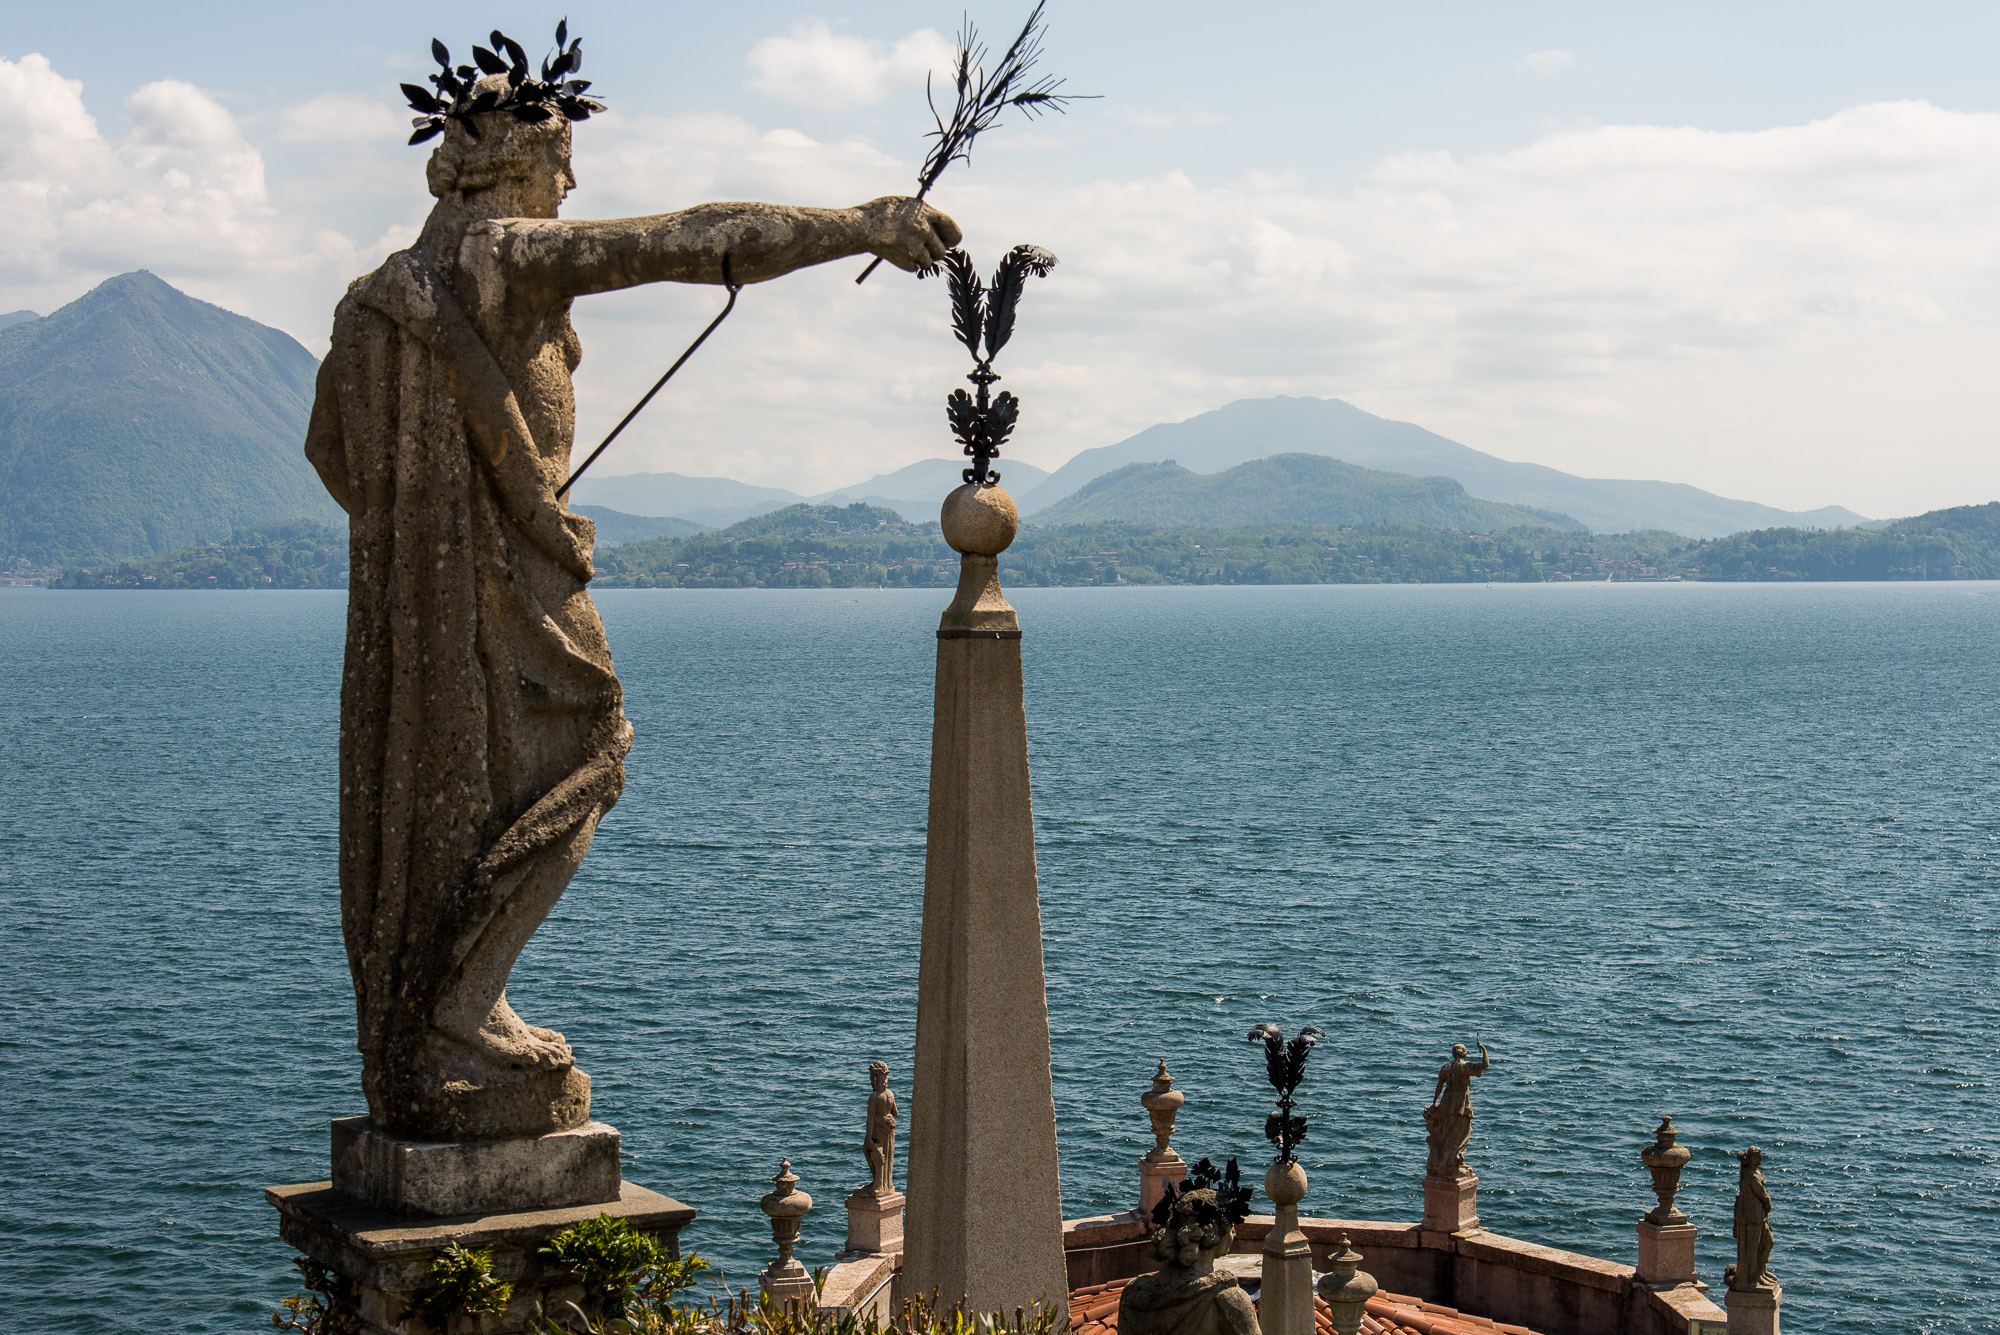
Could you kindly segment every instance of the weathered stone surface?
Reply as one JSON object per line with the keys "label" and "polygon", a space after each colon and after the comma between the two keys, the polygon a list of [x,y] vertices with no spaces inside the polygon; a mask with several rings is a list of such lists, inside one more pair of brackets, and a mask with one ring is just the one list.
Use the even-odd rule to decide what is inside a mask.
{"label": "weathered stone surface", "polygon": [[[907,1193],[904,1291],[991,1312],[1041,1302],[1064,1307],[1066,1294],[1049,1038],[1030,794],[1018,619],[998,585],[996,556],[965,547],[994,546],[994,534],[983,521],[946,524],[946,540],[965,544],[958,594],[940,621]],[[1012,510],[989,499],[971,510],[975,517]]]}
{"label": "weathered stone surface", "polygon": [[1697,1230],[1691,1223],[1660,1225],[1643,1218],[1637,1225],[1638,1241],[1637,1278],[1642,1282],[1658,1287],[1671,1287],[1687,1284],[1698,1284],[1695,1255]]}
{"label": "weathered stone surface", "polygon": [[895,1194],[894,1180],[895,1140],[898,1108],[894,1093],[889,1088],[889,1073],[886,1063],[877,1061],[870,1064],[871,1092],[864,1131],[863,1152],[871,1174],[871,1189],[879,1198]]}
{"label": "weathered stone surface", "polygon": [[1312,1252],[1309,1241],[1299,1227],[1298,1205],[1308,1190],[1308,1176],[1297,1161],[1272,1162],[1264,1178],[1264,1190],[1275,1206],[1274,1224],[1263,1243],[1258,1310],[1260,1326],[1265,1335],[1313,1335],[1315,1328]]}
{"label": "weathered stone surface", "polygon": [[1767,1269],[1775,1240],[1769,1219],[1773,1204],[1761,1168],[1763,1151],[1755,1144],[1739,1154],[1739,1187],[1733,1210],[1733,1228],[1737,1259],[1725,1269],[1725,1282],[1731,1291],[1752,1291],[1762,1288],[1776,1288],[1777,1282]]}
{"label": "weathered stone surface", "polygon": [[905,1196],[898,1192],[881,1197],[870,1187],[857,1190],[847,1197],[845,1203],[848,1216],[848,1227],[845,1249],[841,1254],[842,1260],[880,1253],[895,1253],[903,1251]]}
{"label": "weathered stone surface", "polygon": [[1140,1101],[1147,1111],[1156,1143],[1137,1163],[1140,1183],[1139,1212],[1147,1216],[1163,1195],[1165,1184],[1180,1185],[1187,1178],[1188,1166],[1170,1145],[1178,1111],[1185,1103],[1185,1093],[1173,1087],[1174,1081],[1161,1058],[1149,1089],[1141,1095]]}
{"label": "weathered stone surface", "polygon": [[1729,1335],[1779,1335],[1782,1287],[1773,1281],[1766,1286],[1748,1290],[1730,1289],[1724,1294]]}
{"label": "weathered stone surface", "polygon": [[1468,1173],[1466,1163],[1473,1113],[1469,1090],[1471,1080],[1483,1074],[1492,1064],[1485,1045],[1479,1043],[1482,1060],[1476,1064],[1466,1059],[1467,1050],[1461,1043],[1453,1046],[1450,1060],[1440,1068],[1431,1105],[1425,1109],[1428,1149],[1427,1176],[1442,1179],[1457,1178]]}
{"label": "weathered stone surface", "polygon": [[529,125],[497,112],[480,117],[476,139],[452,121],[428,166],[435,207],[416,243],[355,284],[337,309],[305,448],[329,491],[350,515],[352,567],[340,731],[340,869],[343,927],[354,984],[365,1094],[375,1125],[397,1136],[450,1141],[544,1135],[588,1120],[588,1087],[560,1034],[524,1023],[508,1005],[504,987],[515,959],[573,877],[600,818],[619,797],[630,734],[601,622],[587,594],[594,529],[558,497],[575,435],[572,374],[581,352],[568,315],[573,297],[658,281],[719,283],[726,254],[736,281],[759,282],[805,266],[870,251],[908,269],[940,256],[959,236],[950,220],[912,199],[883,199],[849,210],[727,203],[610,222],[558,222],[558,206],[572,183],[569,126],[561,117]]}
{"label": "weathered stone surface", "polygon": [[1478,1177],[1466,1172],[1461,1176],[1446,1178],[1427,1176],[1423,1179],[1424,1197],[1424,1216],[1421,1227],[1425,1230],[1451,1234],[1480,1228],[1476,1205]]}
{"label": "weathered stone surface", "polygon": [[426,1284],[429,1266],[440,1250],[450,1244],[493,1252],[495,1277],[515,1286],[510,1307],[480,1327],[488,1335],[509,1335],[528,1330],[537,1300],[558,1311],[564,1299],[580,1295],[567,1276],[550,1273],[538,1253],[547,1240],[569,1226],[605,1213],[628,1221],[633,1227],[662,1236],[678,1256],[678,1231],[695,1218],[696,1211],[676,1200],[624,1182],[615,1201],[547,1210],[506,1212],[413,1222],[336,1190],[329,1181],[268,1188],[264,1194],[279,1214],[282,1240],[354,1284],[361,1335],[404,1335],[403,1305]]}
{"label": "weathered stone surface", "polygon": [[365,1117],[332,1122],[331,1153],[334,1189],[405,1216],[455,1216],[614,1202],[620,1195],[620,1135],[613,1127],[595,1122],[538,1137],[468,1142],[414,1141],[381,1133]]}
{"label": "weathered stone surface", "polygon": [[[1178,1193],[1166,1207],[1166,1218],[1150,1233],[1150,1253],[1159,1270],[1133,1278],[1122,1290],[1117,1310],[1119,1335],[1260,1335],[1259,1314],[1225,1262],[1236,1237],[1232,1219],[1213,1188],[1201,1187]],[[1307,1290],[1307,1319],[1311,1321],[1311,1293]],[[1261,1302],[1269,1303],[1268,1289]]]}

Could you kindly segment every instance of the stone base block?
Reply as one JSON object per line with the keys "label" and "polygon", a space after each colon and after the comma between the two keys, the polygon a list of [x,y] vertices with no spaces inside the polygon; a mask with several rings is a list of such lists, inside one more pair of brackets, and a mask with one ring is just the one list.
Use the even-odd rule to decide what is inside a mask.
{"label": "stone base block", "polygon": [[797,1259],[781,1263],[775,1260],[759,1276],[760,1292],[767,1294],[783,1309],[797,1304],[817,1305],[817,1289],[812,1276]]}
{"label": "stone base block", "polygon": [[1781,1287],[1775,1284],[1748,1291],[1728,1290],[1725,1299],[1729,1335],[1778,1335]]}
{"label": "stone base block", "polygon": [[903,1221],[905,1198],[900,1192],[878,1197],[873,1187],[863,1187],[849,1194],[845,1201],[848,1217],[846,1247],[839,1259],[850,1259],[877,1253],[897,1253],[903,1250]]}
{"label": "stone base block", "polygon": [[484,1141],[430,1142],[405,1139],[379,1132],[365,1116],[332,1122],[332,1184],[337,1191],[406,1217],[442,1217],[557,1208],[617,1201],[620,1193],[620,1133],[608,1124],[587,1122],[573,1129],[534,1137]]}
{"label": "stone base block", "polygon": [[1658,1289],[1698,1283],[1695,1265],[1696,1228],[1691,1224],[1657,1225],[1643,1219],[1637,1224],[1638,1250],[1637,1280]]}
{"label": "stone base block", "polygon": [[1425,1209],[1421,1228],[1426,1231],[1452,1233],[1477,1230],[1480,1226],[1476,1210],[1476,1191],[1479,1179],[1474,1174],[1466,1173],[1454,1178],[1426,1176],[1423,1181]]}
{"label": "stone base block", "polygon": [[447,1244],[492,1251],[495,1277],[513,1285],[513,1297],[506,1311],[481,1321],[483,1335],[512,1335],[529,1330],[538,1304],[552,1314],[581,1293],[565,1273],[548,1271],[538,1253],[547,1240],[571,1225],[605,1214],[626,1220],[635,1228],[660,1236],[678,1257],[678,1231],[694,1219],[696,1211],[676,1200],[623,1182],[615,1200],[548,1210],[477,1214],[415,1222],[335,1190],[329,1181],[267,1188],[265,1197],[280,1213],[280,1236],[288,1244],[330,1269],[346,1283],[346,1304],[356,1318],[360,1335],[403,1335],[405,1304],[427,1285],[430,1263]]}

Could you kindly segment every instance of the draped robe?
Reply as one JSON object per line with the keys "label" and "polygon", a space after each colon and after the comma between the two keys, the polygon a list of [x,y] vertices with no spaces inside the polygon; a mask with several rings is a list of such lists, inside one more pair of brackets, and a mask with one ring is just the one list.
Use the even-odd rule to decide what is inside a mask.
{"label": "draped robe", "polygon": [[[589,1087],[558,1035],[514,1024],[519,1043],[486,1043],[439,1018],[468,997],[498,996],[515,956],[571,877],[602,814],[619,798],[630,735],[602,624],[587,594],[594,525],[567,513],[555,493],[567,464],[571,408],[565,396],[552,431],[544,411],[523,412],[533,385],[516,386],[429,258],[407,250],[353,285],[337,309],[331,349],[322,366],[305,452],[351,519],[348,635],[341,696],[339,858],[343,930],[354,983],[365,1092],[378,1127],[430,1140],[540,1134],[586,1120]],[[564,300],[548,318],[561,320],[564,382],[578,355]]]}

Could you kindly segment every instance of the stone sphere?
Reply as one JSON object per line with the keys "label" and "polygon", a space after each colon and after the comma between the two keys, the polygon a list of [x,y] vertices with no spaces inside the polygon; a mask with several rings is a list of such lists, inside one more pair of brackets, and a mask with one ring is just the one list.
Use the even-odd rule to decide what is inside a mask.
{"label": "stone sphere", "polygon": [[949,493],[942,506],[940,521],[945,540],[955,550],[964,554],[996,556],[1012,543],[1018,528],[1018,513],[1012,497],[999,486],[968,483]]}
{"label": "stone sphere", "polygon": [[1266,1173],[1264,1181],[1266,1195],[1277,1205],[1296,1205],[1306,1193],[1308,1185],[1307,1176],[1302,1166],[1295,1161],[1290,1163],[1273,1162]]}

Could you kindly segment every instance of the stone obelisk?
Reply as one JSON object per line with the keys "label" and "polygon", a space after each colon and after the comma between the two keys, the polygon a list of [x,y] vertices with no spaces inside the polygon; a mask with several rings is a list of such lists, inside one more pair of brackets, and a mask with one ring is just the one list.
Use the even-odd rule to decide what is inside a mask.
{"label": "stone obelisk", "polygon": [[940,517],[945,540],[961,555],[961,582],[939,625],[927,853],[908,1167],[904,1291],[985,1313],[1041,1302],[1065,1315],[1067,1299],[1045,982],[1029,782],[1019,620],[998,583],[998,556],[1015,536],[1018,520],[1013,499],[998,486],[969,483],[947,497]]}

